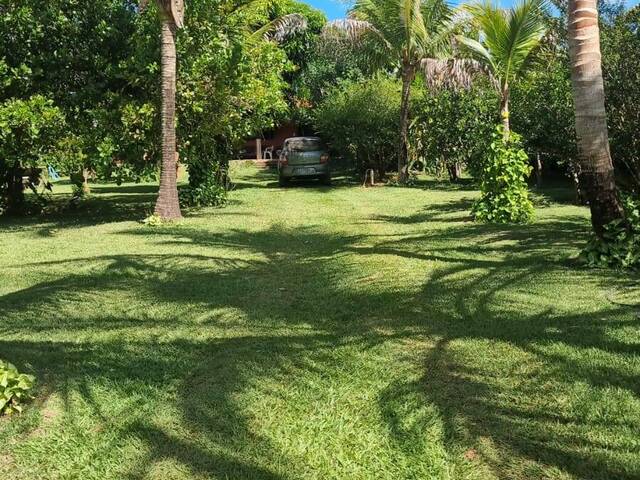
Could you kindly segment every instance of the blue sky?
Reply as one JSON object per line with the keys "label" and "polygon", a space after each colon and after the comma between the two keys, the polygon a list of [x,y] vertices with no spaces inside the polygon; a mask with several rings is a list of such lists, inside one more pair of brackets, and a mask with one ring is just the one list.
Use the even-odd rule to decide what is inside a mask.
{"label": "blue sky", "polygon": [[[324,11],[330,21],[337,18],[344,18],[347,10],[350,4],[349,0],[303,0],[307,3],[318,9]],[[510,7],[514,0],[503,0],[499,3],[506,7]],[[639,0],[626,0],[626,5],[631,6],[637,4]],[[452,3],[459,3],[454,0]]]}
{"label": "blue sky", "polygon": [[327,16],[329,20],[340,18],[344,18],[346,11],[349,7],[349,3],[344,1],[338,0],[304,0],[305,2],[318,9],[323,11]]}

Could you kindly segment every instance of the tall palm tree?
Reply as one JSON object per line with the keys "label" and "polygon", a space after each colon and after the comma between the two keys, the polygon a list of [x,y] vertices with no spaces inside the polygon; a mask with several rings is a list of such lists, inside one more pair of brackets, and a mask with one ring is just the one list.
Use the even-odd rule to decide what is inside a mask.
{"label": "tall palm tree", "polygon": [[571,63],[571,72],[575,110],[575,120],[578,148],[578,157],[581,173],[581,182],[590,205],[592,223],[595,233],[601,237],[606,224],[624,217],[616,189],[613,164],[610,153],[605,106],[605,96],[602,76],[598,16],[596,0],[569,0],[568,23],[568,33]]}
{"label": "tall palm tree", "polygon": [[479,61],[485,65],[492,77],[499,91],[501,100],[500,110],[505,137],[509,135],[510,128],[509,115],[509,108],[510,86],[524,70],[528,58],[533,49],[538,46],[546,30],[543,18],[543,14],[546,7],[546,0],[523,0],[509,10],[503,10],[488,0],[483,3],[471,4],[464,8],[470,13],[472,23],[479,31],[479,40],[461,36],[458,37],[459,41],[469,49]]}
{"label": "tall palm tree", "polygon": [[[182,218],[179,203],[177,184],[176,137],[175,119],[176,103],[176,75],[177,67],[176,44],[176,31],[183,26],[184,10],[184,0],[156,0],[159,10],[161,25],[161,62],[162,80],[161,89],[162,93],[161,106],[162,156],[159,194],[155,206],[155,213],[164,220],[174,220]],[[140,9],[146,8],[149,0],[141,0]]]}
{"label": "tall palm tree", "polygon": [[[182,218],[180,209],[177,185],[176,134],[176,76],[177,66],[176,43],[176,30],[183,27],[185,0],[155,0],[158,5],[161,22],[161,32],[162,110],[161,116],[162,132],[162,159],[159,192],[154,212],[164,220],[174,220]],[[269,22],[251,35],[252,40],[261,39],[280,41],[289,35],[305,29],[307,20],[300,14],[288,14]],[[260,0],[241,2],[238,10],[262,7],[264,2]],[[141,9],[145,8],[149,0],[141,0],[140,5]]]}
{"label": "tall palm tree", "polygon": [[349,18],[328,23],[324,34],[337,32],[344,34],[354,43],[368,47],[373,62],[393,64],[398,68],[402,79],[402,88],[400,122],[400,135],[398,165],[398,179],[402,184],[408,179],[409,115],[409,104],[411,85],[418,71],[422,68],[433,68],[433,62],[427,63],[428,59],[444,58],[449,55],[453,33],[454,22],[451,21],[452,12],[444,0],[357,0],[349,13]]}

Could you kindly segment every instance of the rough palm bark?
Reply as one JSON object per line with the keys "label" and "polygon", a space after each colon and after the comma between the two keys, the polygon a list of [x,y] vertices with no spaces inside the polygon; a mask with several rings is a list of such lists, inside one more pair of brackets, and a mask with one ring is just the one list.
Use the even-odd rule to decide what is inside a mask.
{"label": "rough palm bark", "polygon": [[155,214],[166,220],[173,220],[182,218],[179,203],[177,184],[176,139],[175,117],[176,81],[176,34],[177,26],[171,13],[160,2],[161,28],[161,55],[162,77],[162,160],[159,192],[155,208]]}
{"label": "rough palm bark", "polygon": [[409,64],[403,67],[402,74],[402,83],[403,83],[401,100],[400,135],[400,141],[398,161],[398,183],[405,183],[408,179],[409,142],[409,111],[411,84],[415,77],[415,67]]}
{"label": "rough palm bark", "polygon": [[571,72],[575,110],[575,121],[578,146],[578,160],[580,167],[580,181],[590,206],[592,223],[595,233],[602,237],[604,226],[610,222],[624,218],[615,183],[614,169],[610,153],[605,106],[605,95],[602,76],[598,16],[596,0],[569,0],[569,27],[568,31],[571,63]]}

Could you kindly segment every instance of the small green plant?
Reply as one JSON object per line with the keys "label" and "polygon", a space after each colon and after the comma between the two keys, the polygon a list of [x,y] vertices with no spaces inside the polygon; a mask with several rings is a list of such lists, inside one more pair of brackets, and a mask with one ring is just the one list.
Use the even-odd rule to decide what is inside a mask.
{"label": "small green plant", "polygon": [[35,382],[35,377],[28,375],[19,373],[16,367],[10,363],[6,362],[0,360],[0,415],[9,415],[22,412],[24,402],[33,398],[30,393],[34,386]]}
{"label": "small green plant", "polygon": [[594,235],[581,254],[581,258],[591,267],[608,267],[636,269],[640,268],[640,198],[634,198],[627,196],[622,198],[622,200],[626,220],[612,222],[605,226],[605,232],[601,238]]}
{"label": "small green plant", "polygon": [[162,226],[164,222],[163,221],[160,215],[154,213],[145,218],[145,219],[141,222],[148,226],[153,227],[157,227]]}
{"label": "small green plant", "polygon": [[473,205],[472,214],[476,220],[494,223],[528,223],[533,219],[534,209],[528,195],[528,190],[526,180],[532,169],[528,162],[527,153],[522,149],[521,137],[513,131],[505,138],[503,128],[500,124],[493,134],[493,140],[490,146],[490,154],[481,172],[481,198]]}
{"label": "small green plant", "polygon": [[215,179],[210,180],[197,186],[187,186],[180,188],[179,193],[180,203],[182,207],[220,207],[226,204],[227,200],[227,189]]}

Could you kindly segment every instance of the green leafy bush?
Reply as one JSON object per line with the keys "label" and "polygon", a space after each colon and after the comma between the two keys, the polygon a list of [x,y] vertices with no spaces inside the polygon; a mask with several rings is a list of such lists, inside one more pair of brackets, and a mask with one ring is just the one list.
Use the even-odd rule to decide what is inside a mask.
{"label": "green leafy bush", "polygon": [[589,241],[581,256],[590,267],[606,267],[640,269],[640,198],[634,198],[628,196],[622,198],[626,221],[616,221],[605,226],[605,231],[602,238],[595,236]]}
{"label": "green leafy bush", "polygon": [[232,146],[221,140],[216,142],[214,137],[214,143],[209,146],[208,153],[204,154],[201,150],[197,152],[191,151],[188,157],[187,167],[189,175],[189,184],[179,188],[179,199],[182,207],[220,207],[227,203],[228,163]]}
{"label": "green leafy bush", "polygon": [[207,206],[217,207],[225,205],[227,201],[227,189],[214,178],[210,178],[196,186],[187,186],[180,188],[179,193],[180,204],[184,207],[209,207]]}
{"label": "green leafy bush", "polygon": [[397,167],[398,141],[398,123],[400,115],[400,85],[397,80],[382,77],[360,81],[346,81],[330,91],[315,113],[315,128],[328,143],[334,154],[342,157],[353,163],[360,172],[374,168],[378,179],[382,179],[387,171]]}
{"label": "green leafy bush", "polygon": [[441,175],[446,169],[451,180],[456,180],[458,172],[462,167],[468,167],[473,174],[480,170],[490,142],[493,126],[498,120],[494,107],[498,102],[496,90],[486,82],[476,81],[471,89],[454,91],[447,89],[430,90],[415,100],[413,112],[414,119],[411,130],[412,157],[417,160],[431,173]]}
{"label": "green leafy bush", "polygon": [[[0,104],[0,213],[21,213],[28,210],[24,193],[26,186],[36,193],[36,188],[40,182],[39,168],[43,160],[47,158],[56,147],[58,135],[63,127],[65,119],[60,109],[54,106],[52,101],[42,96],[34,96],[26,100],[11,99]],[[29,181],[25,184],[23,177],[28,177]]]}
{"label": "green leafy bush", "polygon": [[33,398],[30,393],[34,386],[35,382],[35,377],[28,375],[19,373],[15,366],[10,363],[6,362],[0,360],[0,415],[9,415],[22,412],[24,402]]}
{"label": "green leafy bush", "polygon": [[527,153],[522,149],[520,136],[512,131],[506,139],[501,124],[493,134],[493,140],[490,146],[489,156],[481,172],[480,183],[481,197],[473,206],[472,213],[476,220],[497,223],[526,223],[532,220],[534,211],[533,206],[528,196],[528,190],[526,180],[532,169],[528,162]]}
{"label": "green leafy bush", "polygon": [[142,220],[142,223],[150,227],[157,227],[161,226],[165,223],[164,222],[161,216],[157,214],[154,213]]}

